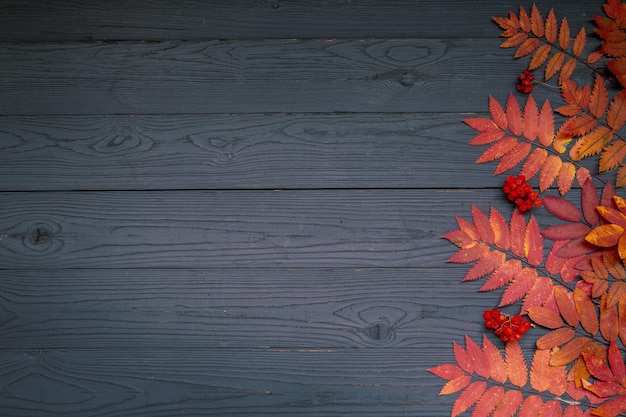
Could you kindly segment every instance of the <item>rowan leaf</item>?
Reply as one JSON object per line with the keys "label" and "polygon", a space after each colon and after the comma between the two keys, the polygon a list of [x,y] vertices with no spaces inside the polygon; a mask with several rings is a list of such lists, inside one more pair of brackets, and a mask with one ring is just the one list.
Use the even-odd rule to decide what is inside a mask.
{"label": "rowan leaf", "polygon": [[540,45],[537,49],[531,58],[530,62],[528,66],[528,70],[533,70],[539,68],[548,58],[551,51],[551,45]]}
{"label": "rowan leaf", "polygon": [[453,380],[465,375],[466,375],[465,371],[458,366],[454,364],[449,363],[447,364],[442,364],[432,367],[428,369],[429,372],[443,379],[448,380]]}
{"label": "rowan leaf", "polygon": [[624,228],[616,224],[608,224],[599,226],[591,231],[585,238],[589,242],[597,246],[604,247],[609,247],[616,246],[618,243],[620,238],[624,232]]}
{"label": "rowan leaf", "polygon": [[554,11],[555,10],[551,9],[548,14],[546,18],[544,27],[545,35],[546,40],[552,44],[554,44],[557,40],[558,23],[557,22]]}
{"label": "rowan leaf", "polygon": [[532,95],[529,95],[524,107],[523,115],[524,127],[524,137],[530,141],[534,141],[538,137],[539,119],[539,109],[535,100]]}
{"label": "rowan leaf", "polygon": [[584,49],[586,42],[587,36],[586,38],[586,33],[584,27],[579,30],[574,40],[574,45],[573,43],[572,51],[575,56],[580,56],[582,53]]}
{"label": "rowan leaf", "polygon": [[503,292],[499,305],[500,307],[512,304],[518,301],[528,294],[533,287],[535,283],[539,278],[536,269],[532,268],[523,268],[514,278]]}
{"label": "rowan leaf", "polygon": [[527,157],[530,152],[532,148],[531,144],[526,142],[519,142],[512,147],[501,159],[499,163],[494,171],[494,175],[499,175],[513,168],[519,164],[523,160]]}
{"label": "rowan leaf", "polygon": [[498,125],[491,118],[479,117],[475,117],[471,118],[467,118],[462,121],[472,128],[481,132],[490,131],[499,131],[500,129]]}
{"label": "rowan leaf", "polygon": [[447,262],[454,263],[468,263],[473,262],[481,258],[491,251],[489,247],[486,243],[478,242],[473,245],[466,247],[460,249],[447,260]]}
{"label": "rowan leaf", "polygon": [[599,154],[612,139],[613,133],[607,126],[601,126],[596,129],[586,134],[577,141],[570,151],[570,157],[574,160],[579,160],[594,155]]}
{"label": "rowan leaf", "polygon": [[569,25],[566,18],[564,17],[561,22],[558,39],[559,41],[559,45],[562,50],[566,50],[569,46],[570,40],[570,32]]}
{"label": "rowan leaf", "polygon": [[549,101],[547,99],[542,106],[539,115],[539,124],[537,133],[539,141],[543,146],[548,146],[553,143],[554,135],[554,115]]}
{"label": "rowan leaf", "polygon": [[472,376],[467,374],[463,374],[463,375],[455,379],[450,380],[444,384],[438,395],[448,395],[459,391],[467,387],[472,380]]}
{"label": "rowan leaf", "polygon": [[486,150],[485,150],[477,160],[476,163],[484,163],[493,161],[500,158],[506,154],[510,149],[518,143],[517,139],[509,136],[502,139],[492,145]]}
{"label": "rowan leaf", "polygon": [[503,216],[498,210],[493,207],[490,208],[489,222],[494,233],[494,242],[497,247],[503,250],[508,250],[510,246],[509,231],[509,227],[508,223]]}
{"label": "rowan leaf", "polygon": [[505,355],[507,368],[507,372],[509,380],[512,384],[521,388],[527,383],[528,377],[528,370],[526,362],[524,358],[522,350],[518,342],[514,341],[506,344],[505,351]]}
{"label": "rowan leaf", "polygon": [[626,166],[624,165],[618,169],[616,176],[616,180],[615,182],[617,187],[622,187],[626,186]]}
{"label": "rowan leaf", "polygon": [[524,398],[522,394],[519,390],[507,390],[502,399],[494,411],[492,415],[494,417],[513,417],[520,406]]}
{"label": "rowan leaf", "polygon": [[489,365],[489,377],[495,381],[504,384],[508,379],[505,361],[501,354],[499,349],[484,335],[483,336],[482,350],[485,358],[486,358]]}
{"label": "rowan leaf", "polygon": [[491,117],[498,129],[505,130],[507,129],[508,125],[505,111],[500,104],[494,97],[490,95],[489,98],[489,109]]}
{"label": "rowan leaf", "polygon": [[606,361],[590,353],[582,352],[581,354],[588,370],[593,377],[599,380],[604,381],[608,381],[613,379],[613,375]]}
{"label": "rowan leaf", "polygon": [[472,361],[472,365],[475,373],[480,376],[484,378],[488,378],[490,373],[489,365],[487,359],[479,345],[472,339],[466,335],[465,338],[466,351],[469,359]]}
{"label": "rowan leaf", "polygon": [[490,223],[488,218],[486,214],[478,208],[475,204],[471,204],[471,209],[472,219],[475,227],[481,240],[489,244],[494,244],[494,234]]}
{"label": "rowan leaf", "polygon": [[557,351],[553,353],[550,362],[551,366],[559,366],[566,365],[577,359],[585,348],[591,344],[592,340],[586,337],[578,337],[568,342],[564,345]]}
{"label": "rowan leaf", "polygon": [[528,307],[528,314],[530,319],[535,323],[541,326],[551,329],[556,329],[561,328],[564,324],[560,316],[560,315],[548,308],[539,306]]}
{"label": "rowan leaf", "polygon": [[552,240],[564,240],[575,239],[586,236],[592,229],[584,223],[568,223],[564,224],[561,224],[550,226],[542,230],[541,233],[543,237]]}
{"label": "rowan leaf", "polygon": [[607,292],[607,301],[608,305],[616,305],[619,300],[626,292],[626,282],[616,282],[612,284]]}
{"label": "rowan leaf", "polygon": [[528,40],[528,34],[523,32],[519,32],[510,37],[500,44],[500,48],[509,48],[516,47],[520,45],[527,40]]}
{"label": "rowan leaf", "polygon": [[597,224],[600,220],[600,216],[596,209],[599,204],[599,200],[598,193],[591,179],[587,179],[582,185],[581,200],[581,206],[584,219],[589,225],[593,226]]}
{"label": "rowan leaf", "polygon": [[522,265],[520,261],[516,259],[510,259],[498,267],[494,273],[489,277],[479,290],[482,292],[491,291],[502,287],[513,280],[516,275],[522,270]]}
{"label": "rowan leaf", "polygon": [[566,80],[568,80],[574,72],[577,62],[576,58],[572,58],[568,60],[562,65],[559,77],[559,84],[564,84]]}
{"label": "rowan leaf", "polygon": [[615,378],[618,382],[623,382],[626,377],[626,368],[620,351],[615,341],[611,339],[607,352],[607,356],[610,368]]}
{"label": "rowan leaf", "polygon": [[563,286],[555,286],[553,290],[554,297],[556,302],[559,309],[559,312],[568,325],[574,328],[578,326],[579,322],[579,318],[577,310],[574,302],[573,293],[569,291]]}
{"label": "rowan leaf", "polygon": [[617,340],[618,336],[618,317],[615,303],[612,304],[607,293],[602,295],[600,302],[600,314],[599,318],[600,332],[604,339],[610,342]]}
{"label": "rowan leaf", "polygon": [[563,163],[557,177],[557,183],[560,195],[564,195],[569,192],[573,184],[574,179],[576,174],[576,167],[570,162],[563,162]]}
{"label": "rowan leaf", "polygon": [[456,342],[453,342],[453,353],[456,361],[460,368],[465,372],[471,374],[475,372],[474,366],[474,362],[469,354],[466,349]]}
{"label": "rowan leaf", "polygon": [[528,222],[524,239],[524,253],[528,263],[532,266],[539,266],[543,260],[544,249],[543,242],[539,225],[535,217],[531,216]]}
{"label": "rowan leaf", "polygon": [[602,205],[596,207],[598,212],[607,222],[617,225],[619,225],[622,229],[626,229],[626,215],[614,208]]}
{"label": "rowan leaf", "polygon": [[499,251],[491,251],[478,260],[467,272],[462,280],[463,282],[472,281],[482,278],[491,273],[504,264],[506,260],[506,253]]}
{"label": "rowan leaf", "polygon": [[551,279],[540,275],[535,281],[533,285],[526,295],[520,309],[520,314],[525,314],[530,307],[543,305],[552,296],[553,288],[553,283]]}
{"label": "rowan leaf", "polygon": [[519,24],[521,29],[526,32],[530,32],[532,30],[532,26],[531,21],[528,14],[524,8],[524,7],[520,6],[519,17]]}
{"label": "rowan leaf", "polygon": [[599,75],[597,75],[595,80],[594,85],[592,92],[589,106],[589,110],[594,117],[599,118],[603,117],[607,110],[608,104],[608,94],[605,83]]}
{"label": "rowan leaf", "polygon": [[551,379],[550,350],[546,349],[536,349],[531,363],[530,376],[530,385],[535,391],[540,392],[547,391],[553,382]]}
{"label": "rowan leaf", "polygon": [[626,344],[626,297],[621,297],[618,302],[618,330],[620,341],[621,339],[622,344]]}
{"label": "rowan leaf", "polygon": [[581,325],[586,332],[593,336],[598,332],[599,328],[598,315],[595,307],[589,295],[588,295],[577,286],[574,290],[574,301],[579,317]]}
{"label": "rowan leaf", "polygon": [[455,417],[471,408],[479,399],[486,390],[487,388],[487,383],[484,381],[475,381],[468,386],[459,396],[454,403],[452,408],[451,417]]}
{"label": "rowan leaf", "polygon": [[482,131],[470,140],[469,144],[473,146],[480,146],[494,143],[502,139],[505,135],[505,131],[498,129],[492,129],[488,130]]}
{"label": "rowan leaf", "polygon": [[571,117],[563,124],[561,128],[563,134],[570,136],[580,136],[585,134],[593,130],[597,124],[597,119],[591,115],[587,114],[583,114],[583,115]]}
{"label": "rowan leaf", "polygon": [[605,172],[614,169],[620,165],[623,161],[626,156],[626,141],[622,140],[617,140],[613,142],[605,149],[600,158],[599,164],[599,168],[601,172]]}
{"label": "rowan leaf", "polygon": [[539,188],[542,193],[551,187],[560,171],[562,164],[561,158],[555,155],[550,155],[543,166],[539,178]]}
{"label": "rowan leaf", "polygon": [[533,34],[539,38],[543,37],[545,32],[545,28],[542,15],[539,10],[535,4],[533,4],[531,10],[530,18],[531,24],[531,30]]}
{"label": "rowan leaf", "polygon": [[562,52],[557,52],[551,57],[546,65],[545,69],[545,73],[544,78],[545,76],[546,81],[550,79],[559,72],[563,65],[565,60],[565,54]]}
{"label": "rowan leaf", "polygon": [[534,177],[540,170],[543,166],[547,160],[548,154],[547,150],[537,147],[530,154],[526,160],[520,172],[520,174],[525,176],[528,179]]}
{"label": "rowan leaf", "polygon": [[626,90],[623,90],[613,98],[610,103],[609,108],[606,119],[608,126],[614,131],[619,131],[623,127],[626,122]]}
{"label": "rowan leaf", "polygon": [[541,417],[562,417],[562,407],[559,401],[554,400],[550,400],[545,402],[542,409],[541,413]]}
{"label": "rowan leaf", "polygon": [[544,196],[542,199],[544,206],[548,212],[561,220],[571,222],[582,222],[582,215],[575,205],[562,197],[550,196]]}
{"label": "rowan leaf", "polygon": [[536,345],[538,349],[551,349],[569,342],[575,337],[575,331],[570,328],[564,327],[552,331],[542,336],[536,341]]}
{"label": "rowan leaf", "polygon": [[511,252],[516,256],[523,257],[525,254],[524,243],[526,224],[523,214],[520,211],[516,210],[512,212],[509,229],[510,245]]}
{"label": "rowan leaf", "polygon": [[530,395],[524,399],[519,409],[518,417],[536,417],[540,415],[543,407],[543,400],[537,395]]}
{"label": "rowan leaf", "polygon": [[523,131],[523,119],[520,107],[518,102],[511,92],[507,98],[506,108],[506,112],[508,127],[509,131],[514,135],[519,137]]}
{"label": "rowan leaf", "polygon": [[483,394],[476,404],[472,413],[472,417],[488,417],[500,402],[504,395],[504,388],[500,386],[492,386]]}

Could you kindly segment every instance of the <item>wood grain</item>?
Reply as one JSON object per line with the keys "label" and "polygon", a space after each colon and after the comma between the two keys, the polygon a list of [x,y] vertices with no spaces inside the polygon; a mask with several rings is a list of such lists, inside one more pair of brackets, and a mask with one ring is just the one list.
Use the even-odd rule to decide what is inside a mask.
{"label": "wood grain", "polygon": [[[484,112],[489,94],[504,100],[514,88],[523,63],[513,64],[513,51],[499,48],[500,39],[442,40],[340,40],[226,41],[189,42],[185,41],[146,42],[0,44],[0,87],[4,98],[0,103],[0,115],[158,114],[340,112]],[[539,102],[555,95],[551,88],[537,88],[534,95]],[[588,42],[589,51],[598,45]]]}
{"label": "wood grain", "polygon": [[483,150],[466,145],[476,132],[462,122],[466,114],[252,114],[246,115],[118,116],[52,117],[0,117],[0,189],[7,191],[86,190],[266,189],[315,188],[470,188],[501,185],[502,180],[491,175],[496,164],[473,164]]}
{"label": "wood grain", "polygon": [[[498,202],[505,214],[512,210],[500,189],[490,190],[343,190],[212,192],[164,192],[30,193],[0,193],[0,268],[22,269],[136,267],[182,268],[233,267],[241,268],[282,267],[409,267],[441,265],[451,253],[450,243],[439,238],[445,233],[457,228],[455,216],[470,216],[470,201],[485,210]],[[544,211],[537,211],[540,225],[555,220]]]}
{"label": "wood grain", "polygon": [[428,349],[436,345],[447,349],[457,335],[465,333],[480,341],[484,328],[482,313],[475,307],[497,305],[501,292],[479,293],[480,282],[460,284],[467,269],[448,264],[433,268],[335,269],[328,268],[172,270],[150,269],[113,269],[91,270],[74,269],[41,271],[4,270],[0,272],[0,335],[4,349],[41,349],[62,348],[101,349],[154,348],[176,350],[182,343],[189,348],[218,348],[231,349],[254,348],[276,349],[401,348]]}
{"label": "wood grain", "polygon": [[[0,5],[0,41],[46,41],[151,40],[178,39],[201,40],[209,39],[296,38],[437,38],[461,37],[465,38],[496,37],[501,31],[491,20],[491,16],[508,16],[509,11],[517,11],[521,3],[513,1],[483,2],[478,6],[472,0],[456,0],[441,2],[422,0],[369,0],[351,1],[277,0],[265,1],[241,0],[225,2],[218,0],[205,1],[191,0],[173,2],[154,0],[147,7],[144,1],[104,0],[93,1],[47,0],[4,1]],[[560,20],[565,14],[572,26],[589,25],[593,15],[602,13],[600,1],[536,1],[545,16],[552,7]],[[528,10],[531,4],[523,4]]]}
{"label": "wood grain", "polygon": [[436,360],[451,360],[451,346],[443,352],[430,348],[417,349],[325,350],[287,350],[189,349],[182,345],[178,349],[56,350],[0,350],[0,369],[4,372],[0,394],[0,413],[5,417],[49,417],[61,415],[123,417],[131,415],[140,417],[185,416],[316,416],[374,416],[399,417],[409,415],[423,415],[443,417],[449,414],[453,398],[437,396],[442,382],[425,370]]}

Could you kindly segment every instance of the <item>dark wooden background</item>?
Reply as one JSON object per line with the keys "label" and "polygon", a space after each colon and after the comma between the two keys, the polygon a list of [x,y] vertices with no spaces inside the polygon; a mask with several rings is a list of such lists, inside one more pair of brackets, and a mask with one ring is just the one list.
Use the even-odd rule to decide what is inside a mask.
{"label": "dark wooden background", "polygon": [[[465,333],[480,341],[483,331],[481,311],[496,304],[498,294],[478,294],[479,284],[459,284],[466,268],[444,263],[456,249],[440,237],[456,227],[454,216],[469,217],[470,203],[511,213],[499,189],[504,178],[491,176],[493,166],[473,164],[482,150],[467,145],[473,133],[461,119],[486,112],[489,93],[504,102],[525,64],[512,61],[512,51],[498,49],[500,30],[490,19],[518,9],[520,3],[511,1],[334,0],[140,1],[1,0],[0,9],[0,416],[97,416],[378,416],[449,416],[453,398],[436,396],[443,383],[425,369],[452,360],[452,341],[462,342]],[[591,18],[601,12],[601,1],[537,1],[544,14],[552,7],[573,26],[592,29]],[[553,92],[539,89],[535,95],[539,101]]]}

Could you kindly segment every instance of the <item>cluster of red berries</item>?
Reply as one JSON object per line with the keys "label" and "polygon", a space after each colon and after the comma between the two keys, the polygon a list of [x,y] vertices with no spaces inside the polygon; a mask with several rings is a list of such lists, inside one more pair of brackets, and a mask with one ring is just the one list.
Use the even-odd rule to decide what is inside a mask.
{"label": "cluster of red berries", "polygon": [[532,92],[534,88],[532,84],[532,82],[534,79],[534,75],[528,70],[524,70],[519,77],[519,83],[517,86],[517,90],[524,93],[528,93]]}
{"label": "cluster of red berries", "polygon": [[537,192],[532,191],[532,187],[526,181],[525,176],[522,174],[517,177],[513,176],[507,177],[503,186],[503,190],[509,201],[514,202],[515,206],[523,213],[529,210],[534,206],[538,207],[542,205],[542,201],[539,197]]}
{"label": "cluster of red berries", "polygon": [[490,329],[493,329],[495,334],[504,342],[515,341],[520,340],[525,333],[530,329],[531,323],[519,315],[512,316],[501,313],[498,309],[491,309],[483,312],[483,317],[485,320],[485,326]]}

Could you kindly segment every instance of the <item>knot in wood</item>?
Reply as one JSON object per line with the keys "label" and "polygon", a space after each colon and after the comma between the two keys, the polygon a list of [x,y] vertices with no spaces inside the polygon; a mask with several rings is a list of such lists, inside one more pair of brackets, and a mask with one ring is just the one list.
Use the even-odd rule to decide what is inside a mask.
{"label": "knot in wood", "polygon": [[364,334],[371,340],[379,343],[383,343],[389,341],[393,339],[394,333],[388,322],[384,321],[380,321],[375,323],[364,329]]}

